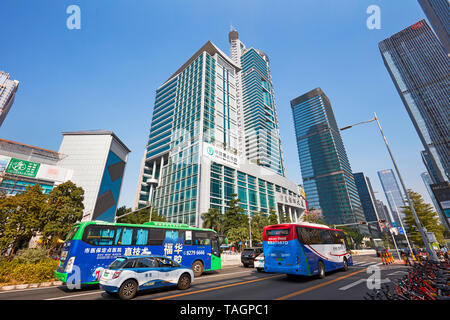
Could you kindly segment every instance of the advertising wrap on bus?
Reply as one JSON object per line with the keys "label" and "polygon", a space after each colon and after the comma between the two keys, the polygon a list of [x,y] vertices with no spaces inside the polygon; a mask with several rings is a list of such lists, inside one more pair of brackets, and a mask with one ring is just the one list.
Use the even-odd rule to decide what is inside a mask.
{"label": "advertising wrap on bus", "polygon": [[321,224],[284,224],[265,227],[263,231],[263,249],[265,256],[265,272],[282,273],[297,275],[317,275],[324,276],[326,272],[338,269],[342,269],[346,270],[349,265],[352,265],[352,258],[346,248],[344,233],[340,230],[332,229],[322,225]]}
{"label": "advertising wrap on bus", "polygon": [[79,283],[87,284],[92,283],[97,283],[105,268],[119,256],[154,255],[159,255],[168,257],[185,267],[192,268],[201,268],[201,272],[205,270],[216,270],[221,268],[219,246],[217,237],[212,230],[193,229],[193,230],[169,228],[151,228],[145,225],[123,225],[125,224],[88,224],[80,226],[74,232],[73,238],[65,242],[60,255],[60,264],[54,275],[61,281],[74,284]]}

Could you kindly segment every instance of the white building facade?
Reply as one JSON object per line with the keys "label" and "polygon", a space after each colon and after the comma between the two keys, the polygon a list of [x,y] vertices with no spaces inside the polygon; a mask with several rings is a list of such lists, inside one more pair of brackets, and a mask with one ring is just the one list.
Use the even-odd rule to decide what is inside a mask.
{"label": "white building facade", "polygon": [[[292,222],[298,220],[306,207],[305,199],[301,196],[298,185],[287,179],[283,173],[281,155],[276,155],[277,164],[265,161],[269,158],[258,161],[248,156],[245,133],[246,123],[242,96],[246,94],[242,85],[241,66],[209,41],[201,48],[157,90],[149,139],[142,164],[136,199],[135,208],[141,208],[150,204],[170,222],[184,223],[198,227],[202,225],[201,213],[207,212],[209,208],[216,208],[224,214],[234,194],[240,199],[239,205],[250,215],[259,212],[288,216]],[[252,141],[252,148],[258,149],[258,145]],[[261,149],[267,154],[265,147],[261,142]]]}

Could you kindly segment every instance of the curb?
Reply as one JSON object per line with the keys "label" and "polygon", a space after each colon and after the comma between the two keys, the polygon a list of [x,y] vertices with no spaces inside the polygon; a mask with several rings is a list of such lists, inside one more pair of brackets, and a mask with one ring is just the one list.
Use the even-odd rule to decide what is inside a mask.
{"label": "curb", "polygon": [[28,284],[8,285],[0,286],[0,292],[4,291],[21,290],[30,288],[49,287],[55,286],[59,286],[63,284],[63,282],[59,281],[51,281],[49,282],[36,283]]}

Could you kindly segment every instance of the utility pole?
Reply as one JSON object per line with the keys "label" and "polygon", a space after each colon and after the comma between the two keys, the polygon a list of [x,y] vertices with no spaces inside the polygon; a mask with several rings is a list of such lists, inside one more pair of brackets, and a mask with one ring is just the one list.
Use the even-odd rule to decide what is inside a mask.
{"label": "utility pole", "polygon": [[[379,119],[374,111],[374,118],[367,121],[360,122],[358,123],[341,128],[340,131],[345,130],[357,125],[365,123],[369,123],[375,121],[377,122],[380,133],[385,143],[387,149],[392,161],[398,177],[400,181],[403,191],[406,196],[408,204],[411,210],[414,217],[415,221],[424,243],[427,251],[431,259],[435,261],[438,261],[437,255],[431,247],[425,234],[422,226],[419,220],[412,201],[411,200],[408,192],[406,188],[394,158],[380,124]],[[410,246],[409,241],[407,241],[410,248],[413,259],[414,259],[414,255]],[[407,238],[406,234],[406,230],[404,230],[406,238]]]}

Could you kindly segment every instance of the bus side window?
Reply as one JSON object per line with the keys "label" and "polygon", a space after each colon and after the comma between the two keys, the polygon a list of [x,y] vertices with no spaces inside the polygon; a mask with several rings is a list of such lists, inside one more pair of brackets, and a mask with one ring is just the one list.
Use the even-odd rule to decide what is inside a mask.
{"label": "bus side window", "polygon": [[133,235],[133,228],[128,227],[124,227],[126,228],[123,228],[121,240],[121,245],[132,245]]}
{"label": "bus side window", "polygon": [[320,233],[321,239],[323,244],[333,244],[334,242],[334,241],[331,234],[329,230],[324,229],[320,229]]}
{"label": "bus side window", "polygon": [[168,242],[172,243],[176,243],[178,239],[178,231],[176,230],[166,229],[165,232],[165,241]]}
{"label": "bus side window", "polygon": [[192,235],[192,231],[190,230],[186,230],[184,235],[185,241],[185,245],[193,245]]}
{"label": "bus side window", "polygon": [[148,240],[148,228],[140,228],[136,229],[136,245],[146,245]]}
{"label": "bus side window", "polygon": [[114,245],[121,245],[120,239],[121,235],[122,228],[121,227],[117,227],[116,230],[116,232],[114,240]]}
{"label": "bus side window", "polygon": [[194,244],[197,245],[210,245],[210,240],[208,236],[207,232],[199,231],[195,231],[194,234]]}
{"label": "bus side window", "polygon": [[322,244],[322,239],[319,229],[313,228],[305,228],[305,232],[306,230],[309,234],[309,238],[310,244]]}
{"label": "bus side window", "polygon": [[150,232],[148,239],[148,245],[162,245],[164,241],[165,235],[165,229],[157,228],[153,228],[149,230]]}

